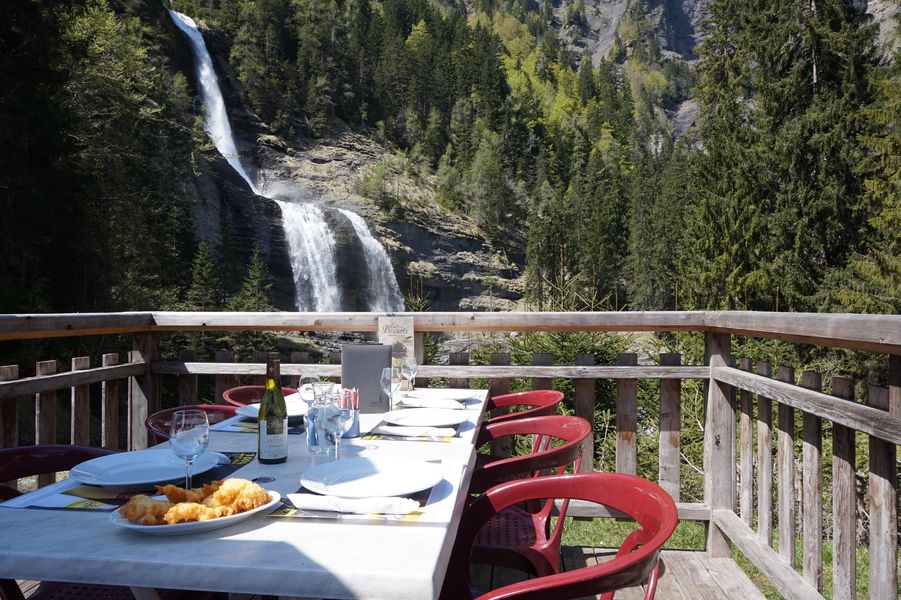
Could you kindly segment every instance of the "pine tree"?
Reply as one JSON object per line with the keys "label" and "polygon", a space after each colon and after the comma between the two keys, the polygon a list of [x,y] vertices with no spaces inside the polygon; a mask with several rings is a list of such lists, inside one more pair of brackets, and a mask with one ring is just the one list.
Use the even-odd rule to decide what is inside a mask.
{"label": "pine tree", "polygon": [[[255,248],[240,290],[228,300],[226,308],[230,311],[237,312],[262,312],[275,310],[271,297],[271,289],[272,285],[268,280],[268,268],[262,257],[259,248]],[[275,339],[272,333],[257,331],[242,331],[230,333],[222,338],[238,356],[246,359],[250,357],[254,351],[272,350],[275,346]]]}

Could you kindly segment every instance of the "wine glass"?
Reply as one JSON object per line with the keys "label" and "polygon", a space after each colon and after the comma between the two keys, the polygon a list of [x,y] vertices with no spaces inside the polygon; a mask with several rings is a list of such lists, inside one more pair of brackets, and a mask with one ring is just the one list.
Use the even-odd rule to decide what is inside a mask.
{"label": "wine glass", "polygon": [[194,460],[206,451],[209,443],[209,424],[206,412],[197,408],[174,411],[170,425],[170,446],[174,454],[185,461],[185,489],[191,489],[191,467]]}
{"label": "wine glass", "polygon": [[333,396],[333,400],[325,409],[323,417],[324,424],[324,428],[328,437],[335,443],[335,459],[340,458],[340,441],[343,435],[350,430],[354,422],[356,410],[353,405],[353,400],[349,394],[339,393]]}
{"label": "wine glass", "polygon": [[392,409],[394,406],[394,397],[400,386],[401,380],[401,374],[400,369],[389,367],[387,367],[382,370],[381,381],[380,381],[382,390],[389,398],[389,402]]}
{"label": "wine glass", "polygon": [[402,364],[401,370],[403,377],[409,381],[409,390],[414,390],[414,382],[418,366],[414,357],[406,357]]}

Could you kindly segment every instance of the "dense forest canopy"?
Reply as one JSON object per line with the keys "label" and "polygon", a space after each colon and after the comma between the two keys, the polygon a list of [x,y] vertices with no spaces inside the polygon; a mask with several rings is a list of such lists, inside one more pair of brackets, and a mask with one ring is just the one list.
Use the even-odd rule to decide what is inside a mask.
{"label": "dense forest canopy", "polygon": [[[695,63],[663,50],[648,16],[655,0],[632,0],[608,55],[596,62],[560,37],[561,27],[585,28],[585,3],[518,0],[443,1],[415,0],[177,0],[173,7],[197,19],[227,55],[246,108],[286,141],[327,136],[339,121],[402,153],[433,183],[433,201],[467,216],[496,241],[526,247],[527,301],[542,308],[825,310],[898,313],[901,308],[901,212],[899,204],[899,61],[876,47],[876,28],[853,2],[834,0],[742,4],[713,0]],[[188,69],[171,64],[179,38],[160,3],[141,0],[10,1],[0,28],[0,191],[4,217],[0,222],[0,312],[239,306],[267,276],[258,262],[232,280],[208,285],[196,280],[220,259],[199,243],[184,190],[214,152],[203,134]],[[674,140],[665,115],[692,97],[701,111],[689,133]]]}

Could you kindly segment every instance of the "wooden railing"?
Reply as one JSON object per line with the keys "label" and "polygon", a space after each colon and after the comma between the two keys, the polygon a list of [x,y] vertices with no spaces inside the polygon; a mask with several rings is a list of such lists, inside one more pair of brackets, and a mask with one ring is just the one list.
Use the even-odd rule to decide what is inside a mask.
{"label": "wooden railing", "polygon": [[[707,552],[714,557],[728,557],[734,544],[787,598],[822,598],[824,541],[832,540],[832,597],[855,598],[859,518],[868,518],[869,593],[872,598],[898,598],[897,445],[901,444],[901,316],[727,312],[657,312],[653,313],[413,313],[419,352],[426,332],[557,331],[702,332],[706,337],[706,365],[683,365],[680,354],[661,354],[658,365],[638,365],[634,354],[621,354],[615,365],[595,365],[593,355],[579,355],[572,365],[553,365],[551,355],[535,355],[532,365],[511,365],[509,355],[491,355],[490,365],[470,365],[466,353],[451,354],[446,365],[422,365],[418,377],[448,377],[452,386],[466,386],[470,378],[487,378],[493,394],[509,391],[511,378],[531,378],[534,387],[546,387],[561,378],[574,380],[573,412],[594,422],[596,403],[594,380],[616,380],[615,466],[618,471],[637,472],[637,437],[646,434],[637,427],[637,380],[660,379],[659,465],[658,482],[676,499],[681,519],[707,523]],[[104,447],[143,448],[149,443],[143,419],[160,407],[161,377],[178,377],[178,403],[197,402],[198,377],[214,377],[215,398],[239,375],[263,375],[264,362],[233,363],[228,353],[218,353],[215,362],[201,362],[186,353],[177,362],[159,360],[160,334],[175,331],[375,331],[379,315],[371,313],[152,313],[36,315],[0,315],[0,341],[131,333],[132,349],[123,362],[118,354],[103,354],[99,361],[91,357],[72,358],[71,371],[58,372],[56,360],[37,362],[34,377],[20,377],[20,365],[0,366],[0,446],[19,444],[17,398],[34,397],[35,442],[50,443],[62,438],[81,444],[90,440],[90,386],[100,384],[100,408],[93,411]],[[730,352],[733,334],[868,351],[889,356],[889,386],[868,388],[865,405],[853,400],[853,382],[833,376],[828,393],[822,391],[819,373],[802,372],[799,386],[791,366],[773,366],[744,357],[735,362]],[[708,388],[704,427],[704,502],[682,502],[680,475],[680,412],[682,379],[704,380]],[[307,363],[305,353],[294,353],[281,369],[288,379],[303,374],[340,376],[340,365]],[[860,492],[855,452],[855,434],[869,435],[868,485],[865,493]],[[60,437],[56,429],[59,390],[70,391],[70,435]],[[823,508],[824,438],[832,465],[832,512]],[[126,440],[118,439],[120,388],[127,391]],[[579,517],[611,517],[611,511],[577,504],[570,513]],[[583,446],[584,468],[594,465],[594,443]],[[800,566],[794,562],[797,535],[802,546]],[[868,501],[864,510],[857,509],[861,496]],[[824,422],[832,437],[823,438]],[[795,449],[800,433],[801,451]]]}

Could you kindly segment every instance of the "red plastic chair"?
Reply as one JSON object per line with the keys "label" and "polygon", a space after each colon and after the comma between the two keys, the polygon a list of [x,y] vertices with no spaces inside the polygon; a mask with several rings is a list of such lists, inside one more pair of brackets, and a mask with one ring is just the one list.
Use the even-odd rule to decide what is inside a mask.
{"label": "red plastic chair", "polygon": [[[581,464],[581,444],[592,432],[592,425],[580,417],[555,415],[491,423],[482,428],[477,442],[483,443],[515,435],[533,435],[533,450],[528,454],[506,458],[491,458],[478,462],[469,489],[470,493],[483,493],[493,486],[511,480],[563,474],[570,465],[577,472]],[[529,502],[520,507],[511,507],[498,512],[476,538],[474,552],[479,561],[499,564],[533,573],[540,576],[560,571],[560,549],[562,534],[562,523],[568,508],[567,499],[561,504],[558,517],[552,528],[553,500],[542,502]]]}
{"label": "red plastic chair", "polygon": [[235,416],[237,407],[230,405],[197,405],[178,406],[159,411],[149,416],[145,422],[145,426],[155,439],[155,443],[163,443],[169,440],[170,434],[170,428],[172,415],[175,411],[187,409],[197,409],[204,410],[207,414],[210,426]]}
{"label": "red plastic chair", "polygon": [[[442,600],[476,599],[483,600],[526,598],[537,600],[560,600],[603,594],[602,600],[612,600],[616,590],[647,581],[644,598],[650,600],[654,598],[659,571],[659,551],[678,523],[677,509],[669,495],[656,484],[632,475],[617,473],[580,473],[507,482],[491,489],[472,504],[464,514],[458,532],[441,595]],[[635,520],[639,527],[625,538],[616,555],[612,560],[570,571],[530,579],[501,587],[483,594],[472,589],[470,577],[470,562],[478,562],[473,545],[484,525],[510,506],[537,499],[579,499],[606,505],[622,512]]]}
{"label": "red plastic chair", "polygon": [[525,407],[520,410],[513,412],[502,413],[489,418],[485,423],[494,423],[523,418],[542,416],[548,416],[556,414],[557,406],[564,398],[564,393],[554,390],[531,390],[495,396],[489,399],[486,405],[486,412],[490,413],[500,408]]}
{"label": "red plastic chair", "polygon": [[[9,481],[40,474],[66,471],[87,460],[116,452],[112,450],[92,447],[63,445],[47,445],[0,449],[0,481]],[[135,600],[131,589],[127,587],[62,582],[45,582],[40,583],[37,589],[29,596],[29,600]],[[25,600],[22,592],[14,580],[0,579],[0,600]],[[191,592],[175,590],[159,590],[161,598],[168,600],[181,600],[209,598],[211,594],[207,592]],[[0,499],[5,500],[21,495],[16,489],[0,485]]]}
{"label": "red plastic chair", "polygon": [[[260,402],[265,390],[265,386],[257,385],[249,385],[245,386],[241,386],[228,389],[223,392],[223,400],[229,404],[240,407],[249,404]],[[298,392],[296,388],[282,386],[282,391],[285,396]]]}

